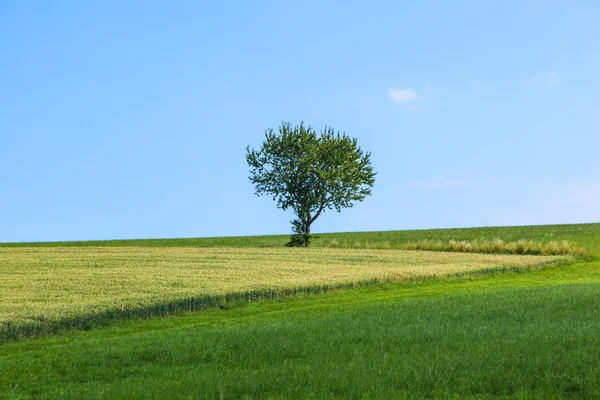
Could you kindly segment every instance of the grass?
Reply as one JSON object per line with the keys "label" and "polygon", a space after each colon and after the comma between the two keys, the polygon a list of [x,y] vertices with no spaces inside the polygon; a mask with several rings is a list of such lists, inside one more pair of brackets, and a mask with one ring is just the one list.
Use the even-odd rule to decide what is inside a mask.
{"label": "grass", "polygon": [[[587,252],[585,248],[572,246],[567,240],[560,243],[552,241],[546,243],[542,242],[536,242],[529,240],[520,240],[513,242],[505,242],[499,238],[495,240],[484,240],[462,241],[450,240],[446,242],[439,240],[422,240],[414,242],[409,242],[399,246],[403,250],[413,250],[436,251],[493,254],[515,254],[538,255],[574,255],[578,257],[586,257]],[[389,243],[385,241],[379,244],[373,244],[372,247],[378,246],[383,249],[389,248]]]}
{"label": "grass", "polygon": [[[401,249],[407,244],[429,241],[439,241],[448,243],[452,240],[458,242],[471,242],[475,241],[490,242],[498,239],[507,242],[530,241],[542,245],[554,242],[560,245],[566,240],[572,248],[584,248],[589,254],[600,256],[600,223],[591,223],[587,224],[576,224],[525,226],[418,230],[367,232],[329,233],[316,234],[320,237],[313,242],[313,247],[336,248],[378,248]],[[262,236],[195,238],[151,239],[63,242],[19,243],[0,243],[0,247],[28,247],[34,245],[48,247],[161,247],[283,247],[289,239],[289,235],[270,235]]]}
{"label": "grass", "polygon": [[315,296],[283,299],[260,303],[244,303],[227,310],[217,309],[175,317],[145,321],[122,321],[107,327],[85,332],[75,332],[43,339],[6,343],[0,347],[0,393],[9,398],[341,398],[596,398],[600,395],[600,335],[600,316],[597,305],[600,294],[600,263],[594,262],[520,273],[503,273],[417,282],[398,282]]}
{"label": "grass", "polygon": [[501,240],[506,243],[516,243],[520,241],[525,241],[545,245],[555,242],[559,245],[566,241],[574,249],[584,249],[588,256],[600,256],[600,223],[592,223],[588,224],[577,224],[499,227],[488,227],[457,229],[414,230],[370,232],[342,233],[322,234],[320,240],[314,241],[318,246],[344,248],[363,248],[388,246],[393,249],[402,249],[407,244],[427,241],[448,243],[452,241],[461,242],[493,242],[497,240]]}
{"label": "grass", "polygon": [[[0,244],[0,314],[14,322],[1,328],[15,338],[21,336],[10,327],[38,327],[23,335],[57,332],[63,333],[0,344],[0,398],[474,398],[481,399],[518,398],[600,398],[600,310],[600,224],[323,234],[313,249],[284,249],[287,236],[224,238],[22,244]],[[576,254],[577,258],[488,254],[490,245],[494,253]],[[411,246],[444,252],[397,251]],[[154,315],[162,318],[140,319]]]}
{"label": "grass", "polygon": [[377,250],[238,248],[151,248],[131,247],[93,248],[20,247],[0,249],[0,339],[25,337],[96,324],[105,320],[171,314],[178,311],[200,309],[217,305],[228,298],[252,299],[314,291],[368,281],[415,279],[464,273],[496,268],[534,268],[569,260],[564,257],[544,257],[424,252],[420,251]]}

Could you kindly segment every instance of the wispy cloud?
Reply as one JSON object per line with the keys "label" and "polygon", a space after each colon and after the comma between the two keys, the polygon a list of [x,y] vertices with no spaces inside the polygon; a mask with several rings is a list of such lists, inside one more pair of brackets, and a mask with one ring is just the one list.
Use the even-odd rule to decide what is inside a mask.
{"label": "wispy cloud", "polygon": [[404,104],[409,104],[414,103],[420,100],[422,96],[418,92],[411,88],[390,88],[387,94],[389,99],[395,103]]}
{"label": "wispy cloud", "polygon": [[593,181],[546,181],[532,185],[537,195],[527,201],[522,201],[506,208],[496,210],[494,223],[502,225],[524,225],[543,224],[596,222],[600,221],[600,210],[597,206],[600,202],[600,180]]}
{"label": "wispy cloud", "polygon": [[552,88],[559,85],[561,81],[560,75],[556,72],[542,72],[533,77],[530,82],[534,86],[549,88]]}

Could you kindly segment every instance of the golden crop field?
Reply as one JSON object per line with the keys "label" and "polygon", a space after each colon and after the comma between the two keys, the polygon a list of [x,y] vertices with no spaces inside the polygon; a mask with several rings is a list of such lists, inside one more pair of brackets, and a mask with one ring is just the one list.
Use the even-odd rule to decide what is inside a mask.
{"label": "golden crop field", "polygon": [[444,275],[490,268],[539,266],[564,259],[564,257],[498,255],[415,251],[382,250],[246,248],[144,248],[140,247],[120,248],[52,248],[30,247],[26,248],[0,248],[0,323],[6,327],[33,324],[120,309],[121,305],[128,311],[180,299],[268,289],[293,288],[354,282],[377,278],[386,279]]}

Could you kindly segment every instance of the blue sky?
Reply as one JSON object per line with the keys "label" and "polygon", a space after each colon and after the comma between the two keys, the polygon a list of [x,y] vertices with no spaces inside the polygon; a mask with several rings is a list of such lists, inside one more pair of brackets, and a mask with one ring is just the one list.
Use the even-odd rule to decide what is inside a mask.
{"label": "blue sky", "polygon": [[89,1],[24,2],[1,0],[0,9],[0,241],[19,241],[208,236],[289,233],[292,214],[278,210],[270,197],[255,197],[244,156],[246,146],[259,147],[268,127],[276,128],[281,121],[305,122],[319,129],[327,124],[358,139],[363,149],[372,152],[372,164],[378,173],[372,197],[341,213],[325,212],[312,228],[316,232],[588,222],[600,222],[600,45],[600,4],[596,1],[436,1],[410,2],[388,1],[217,2]]}

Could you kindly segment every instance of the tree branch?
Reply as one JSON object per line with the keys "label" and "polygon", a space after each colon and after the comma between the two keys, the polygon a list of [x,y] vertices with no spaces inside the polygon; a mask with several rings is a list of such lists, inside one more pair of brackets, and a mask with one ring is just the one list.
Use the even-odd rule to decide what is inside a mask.
{"label": "tree branch", "polygon": [[320,215],[324,209],[325,205],[326,204],[322,204],[316,214],[309,220],[308,225],[310,226]]}

